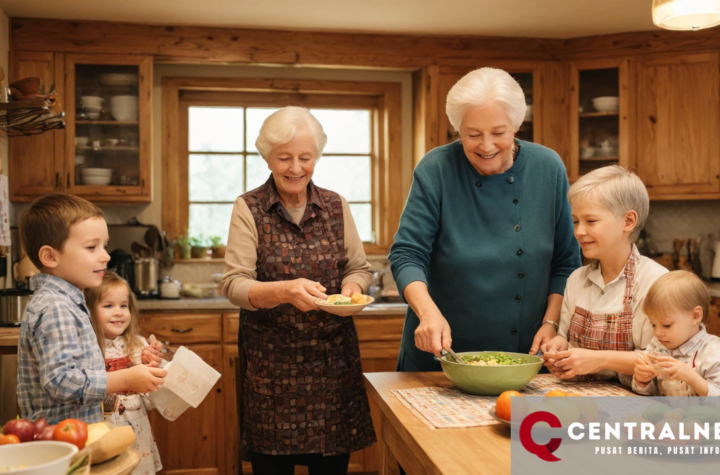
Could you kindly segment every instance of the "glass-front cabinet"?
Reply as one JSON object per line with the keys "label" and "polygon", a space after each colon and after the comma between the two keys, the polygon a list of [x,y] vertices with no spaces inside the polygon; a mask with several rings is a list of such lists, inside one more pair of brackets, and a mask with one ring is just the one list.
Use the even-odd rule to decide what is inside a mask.
{"label": "glass-front cabinet", "polygon": [[66,117],[66,191],[96,201],[150,202],[151,198],[151,169],[150,165],[151,127],[152,60],[150,56],[127,55],[83,55],[66,55]]}
{"label": "glass-front cabinet", "polygon": [[628,61],[606,60],[571,63],[571,150],[569,172],[570,181],[574,182],[581,176],[595,169],[614,164],[619,164],[628,168],[630,158],[628,145],[629,137],[629,98]]}

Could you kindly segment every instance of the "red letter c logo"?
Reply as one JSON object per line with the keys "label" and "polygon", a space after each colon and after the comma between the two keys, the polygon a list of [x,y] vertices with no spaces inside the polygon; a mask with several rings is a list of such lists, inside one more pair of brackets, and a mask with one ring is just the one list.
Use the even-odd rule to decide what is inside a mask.
{"label": "red letter c logo", "polygon": [[544,411],[540,411],[529,414],[522,422],[520,428],[520,440],[524,448],[530,452],[536,455],[544,461],[553,462],[562,460],[553,455],[552,452],[556,451],[561,443],[562,439],[558,438],[552,438],[547,445],[540,445],[534,442],[531,435],[532,427],[538,422],[547,422],[552,428],[562,428],[560,420],[554,414]]}

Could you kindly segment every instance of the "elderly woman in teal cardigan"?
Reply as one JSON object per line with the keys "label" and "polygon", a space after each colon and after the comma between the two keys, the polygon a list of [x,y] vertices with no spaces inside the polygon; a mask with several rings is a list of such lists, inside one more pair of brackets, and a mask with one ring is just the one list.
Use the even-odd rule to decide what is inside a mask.
{"label": "elderly woman in teal cardigan", "polygon": [[446,109],[451,124],[460,133],[460,140],[430,151],[420,162],[414,172],[413,183],[389,257],[392,271],[400,292],[408,304],[398,364],[398,371],[433,371],[441,368],[433,356],[452,346],[454,351],[504,351],[535,354],[541,345],[556,335],[566,279],[581,264],[579,247],[575,239],[567,195],[569,186],[564,166],[558,154],[543,146],[515,139],[526,112],[525,97],[519,85],[506,71],[490,68],[482,68],[469,73],[457,82],[448,94]]}

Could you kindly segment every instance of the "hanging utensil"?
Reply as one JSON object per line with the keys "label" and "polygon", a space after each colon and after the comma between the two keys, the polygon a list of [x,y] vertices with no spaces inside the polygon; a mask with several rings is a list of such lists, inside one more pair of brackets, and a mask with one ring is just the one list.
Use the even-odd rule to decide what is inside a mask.
{"label": "hanging utensil", "polygon": [[150,248],[152,257],[155,257],[155,253],[158,249],[158,245],[161,240],[161,236],[159,231],[156,226],[150,226],[147,230],[144,237],[146,245]]}

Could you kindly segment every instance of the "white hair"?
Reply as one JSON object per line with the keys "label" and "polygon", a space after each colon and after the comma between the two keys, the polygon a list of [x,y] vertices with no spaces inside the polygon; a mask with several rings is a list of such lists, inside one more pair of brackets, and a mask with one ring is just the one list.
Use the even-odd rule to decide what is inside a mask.
{"label": "white hair", "polygon": [[327,137],[320,123],[306,108],[294,106],[287,106],[273,113],[264,121],[255,144],[258,151],[266,161],[275,146],[290,142],[299,134],[306,132],[311,132],[316,146],[316,153],[315,160],[319,159],[327,142]]}
{"label": "white hair", "polygon": [[645,186],[638,176],[618,165],[613,165],[596,169],[584,175],[571,186],[568,193],[568,199],[570,203],[591,199],[609,210],[617,217],[621,217],[626,213],[633,210],[637,213],[637,223],[630,236],[631,242],[635,241],[643,228],[649,213],[649,196]]}
{"label": "white hair", "polygon": [[469,72],[456,83],[448,93],[446,105],[446,113],[453,128],[459,132],[465,112],[471,107],[483,107],[494,104],[498,104],[505,109],[515,133],[519,129],[524,119],[527,108],[523,91],[517,81],[504,70],[486,67]]}

